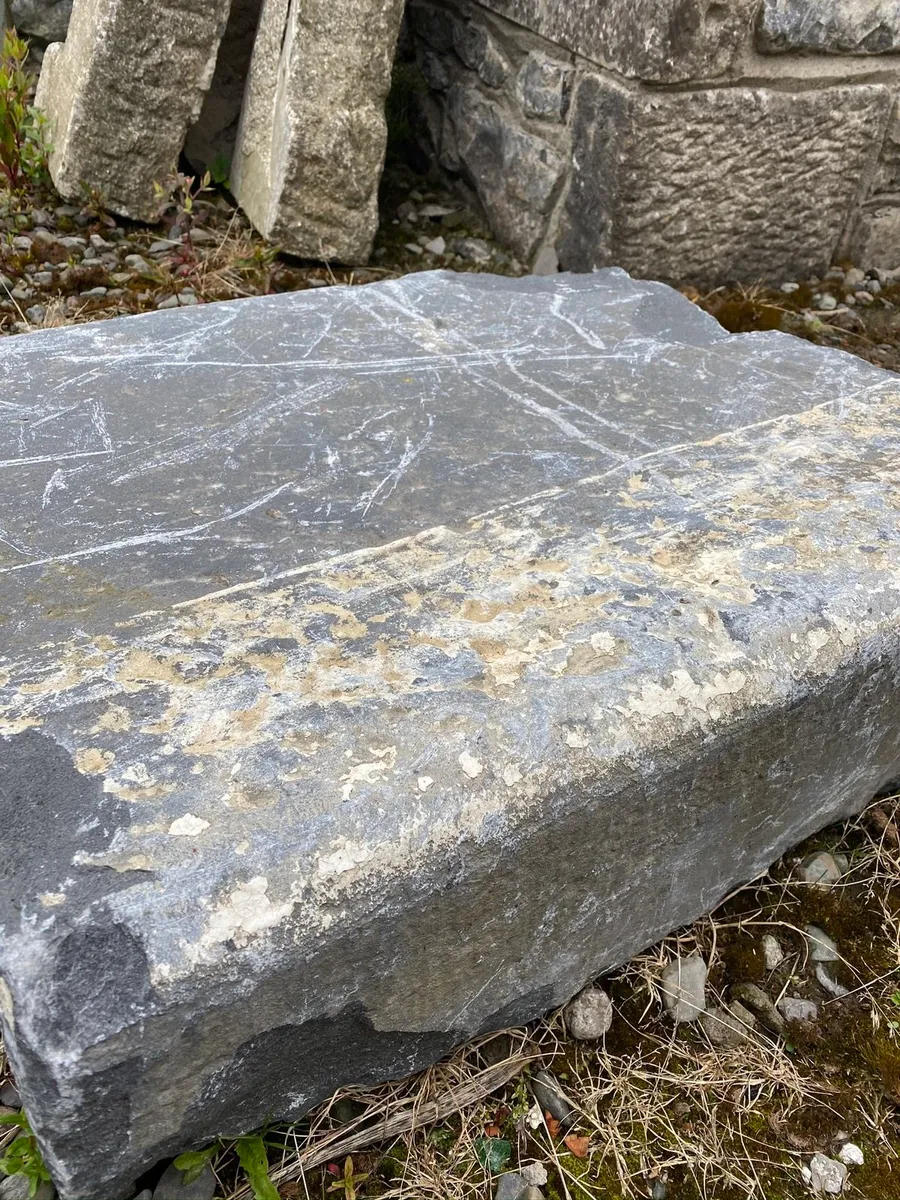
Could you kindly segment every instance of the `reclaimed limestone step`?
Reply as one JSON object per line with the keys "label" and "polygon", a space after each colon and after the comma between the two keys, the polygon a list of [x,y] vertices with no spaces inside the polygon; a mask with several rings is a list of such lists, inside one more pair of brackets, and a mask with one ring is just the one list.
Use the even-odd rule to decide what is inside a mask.
{"label": "reclaimed limestone step", "polygon": [[0,1010],[17,1081],[63,1199],[123,1196],[138,1173],[162,1157],[304,1111],[341,1085],[369,1083],[423,1067],[472,1034],[524,1021],[566,1000],[587,981],[703,911],[813,830],[858,808],[900,769],[900,388],[895,377],[851,357],[775,333],[730,336],[677,292],[612,271],[524,280],[424,272],[401,280],[171,311],[8,339],[0,367],[0,612]]}

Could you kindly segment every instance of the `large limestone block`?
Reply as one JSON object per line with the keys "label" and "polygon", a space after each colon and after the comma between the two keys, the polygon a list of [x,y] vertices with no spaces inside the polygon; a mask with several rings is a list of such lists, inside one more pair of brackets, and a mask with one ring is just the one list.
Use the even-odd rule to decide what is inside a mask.
{"label": "large limestone block", "polygon": [[728,70],[742,44],[749,41],[758,0],[600,0],[486,0],[481,0],[481,5],[566,48],[625,75],[649,81],[674,82],[719,76]]}
{"label": "large limestone block", "polygon": [[860,807],[900,769],[900,403],[897,379],[848,356],[773,333],[733,337],[668,287],[606,272],[536,279],[419,274],[390,283],[188,309],[9,339],[0,366],[2,393],[0,723],[0,1011],[19,1086],[64,1200],[119,1200],[137,1173],[161,1156],[305,1110],[341,1083],[364,1084],[421,1067],[473,1033],[531,1019],[674,927],[691,920],[811,831]]}
{"label": "large limestone block", "polygon": [[76,0],[65,43],[54,43],[45,54],[35,103],[46,113],[50,127],[50,171],[57,189],[68,199],[81,199],[87,191],[97,191],[111,211],[139,220],[154,220],[160,203],[155,185],[163,185],[173,175],[188,127],[196,120],[215,65],[217,51],[227,18],[230,0],[167,0],[151,5],[145,0]]}
{"label": "large limestone block", "polygon": [[826,269],[877,159],[891,108],[890,89],[876,84],[795,92],[755,88],[714,89],[651,95],[633,92],[597,76],[583,77],[573,110],[573,175],[558,248],[563,266],[578,271],[616,262],[636,274],[680,282],[694,279],[704,285],[732,280],[783,279]]}
{"label": "large limestone block", "polygon": [[761,52],[768,53],[799,51],[840,54],[874,54],[893,53],[900,50],[900,0],[765,0],[760,16],[757,41]]}
{"label": "large limestone block", "polygon": [[378,223],[377,194],[386,146],[384,109],[403,7],[402,0],[264,0],[232,166],[232,187],[241,205],[260,232],[290,252],[307,257],[360,263],[368,258]]}

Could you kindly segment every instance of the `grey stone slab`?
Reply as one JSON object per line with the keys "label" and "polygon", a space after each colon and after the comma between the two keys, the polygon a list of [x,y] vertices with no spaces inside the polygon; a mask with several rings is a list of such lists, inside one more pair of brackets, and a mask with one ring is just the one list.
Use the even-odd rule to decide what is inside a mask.
{"label": "grey stone slab", "polygon": [[716,77],[727,72],[741,46],[748,40],[758,0],[731,0],[727,3],[693,0],[569,0],[482,0],[481,6],[511,20],[553,42],[629,77],[658,82],[675,82]]}
{"label": "grey stone slab", "polygon": [[197,120],[213,71],[231,0],[121,0],[80,0],[73,10],[65,43],[52,43],[44,56],[35,102],[48,119],[50,147],[49,168],[56,187],[65,198],[82,199],[87,191],[96,193],[110,210],[135,219],[150,221],[157,219],[161,193],[175,172],[187,129]]}
{"label": "grey stone slab", "polygon": [[246,214],[264,236],[294,254],[316,259],[365,262],[370,254],[378,222],[377,195],[386,147],[386,125],[384,111],[403,8],[402,0],[271,0],[263,5],[246,88],[231,173],[232,188]]}
{"label": "grey stone slab", "polygon": [[573,105],[573,173],[558,245],[560,261],[566,269],[585,270],[614,263],[636,274],[678,282],[694,280],[705,285],[729,281],[791,278],[826,270],[860,199],[862,182],[872,174],[884,138],[892,103],[891,90],[881,85],[834,87],[792,93],[774,89],[735,87],[650,95],[629,90],[594,74],[582,78]]}
{"label": "grey stone slab", "polygon": [[896,379],[857,360],[772,333],[733,337],[667,287],[609,273],[524,279],[423,273],[390,283],[169,312],[10,339],[3,358],[0,752],[0,1011],[18,1083],[63,1197],[121,1197],[139,1171],[160,1157],[305,1110],[340,1084],[370,1082],[423,1066],[474,1032],[526,1021],[712,903],[814,829],[860,806],[900,768],[900,543],[897,510],[900,414]]}
{"label": "grey stone slab", "polygon": [[900,0],[765,0],[760,13],[757,41],[759,49],[764,53],[804,52],[865,55],[895,53],[900,49]]}

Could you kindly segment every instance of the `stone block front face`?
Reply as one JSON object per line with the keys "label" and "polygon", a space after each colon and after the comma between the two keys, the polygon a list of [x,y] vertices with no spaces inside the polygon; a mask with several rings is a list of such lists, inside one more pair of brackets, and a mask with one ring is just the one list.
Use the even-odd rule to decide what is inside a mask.
{"label": "stone block front face", "polygon": [[774,54],[796,51],[831,54],[876,55],[900,52],[900,0],[764,0],[760,18],[757,44],[761,53]]}
{"label": "stone block front face", "polygon": [[781,334],[732,335],[667,286],[606,272],[527,279],[425,272],[365,288],[337,288],[184,309],[12,338],[0,361],[0,393],[13,404],[0,431],[4,541],[0,545],[0,605],[8,613],[0,665],[0,1020],[23,1097],[63,1200],[119,1200],[157,1159],[302,1113],[343,1085],[373,1083],[421,1068],[473,1034],[525,1022],[570,998],[585,982],[699,915],[811,832],[861,807],[900,770],[900,402],[896,375]]}
{"label": "stone block front face", "polygon": [[85,189],[95,191],[111,210],[138,220],[155,220],[159,203],[157,185],[164,185],[176,168],[187,129],[196,120],[212,76],[228,12],[230,0],[168,0],[150,13],[144,0],[79,0],[68,28],[67,41],[50,46],[44,59],[36,101],[49,120],[50,170],[59,192],[69,199],[82,199]]}
{"label": "stone block front face", "polygon": [[579,271],[617,263],[640,275],[674,281],[722,282],[731,278],[784,277],[825,269],[861,194],[861,180],[874,169],[891,105],[891,93],[883,86],[859,86],[788,93],[769,89],[727,88],[651,96],[624,88],[599,76],[583,76],[574,101],[571,132],[573,169],[558,242],[561,265]]}
{"label": "stone block front face", "polygon": [[403,7],[401,0],[265,0],[261,15],[230,176],[236,197],[258,230],[291,253],[312,258],[364,263],[370,252],[378,221],[377,192],[386,146],[384,109]]}
{"label": "stone block front face", "polygon": [[729,68],[751,21],[757,0],[602,0],[507,0],[484,0],[484,7],[569,50],[628,77],[654,82],[674,82],[721,75]]}

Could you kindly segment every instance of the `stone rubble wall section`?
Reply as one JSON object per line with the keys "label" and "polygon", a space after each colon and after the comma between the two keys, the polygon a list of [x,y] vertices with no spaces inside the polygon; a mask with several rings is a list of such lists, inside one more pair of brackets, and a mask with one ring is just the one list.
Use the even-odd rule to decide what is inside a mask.
{"label": "stone rubble wall section", "polygon": [[552,247],[564,269],[583,271],[615,263],[640,276],[705,284],[822,273],[836,256],[890,268],[900,265],[900,116],[896,110],[900,62],[900,0],[731,0],[611,0],[601,7],[584,0],[559,5],[533,0],[411,0],[409,13],[418,64],[427,84],[424,112],[442,166],[458,174],[475,193],[496,235],[527,262]]}

